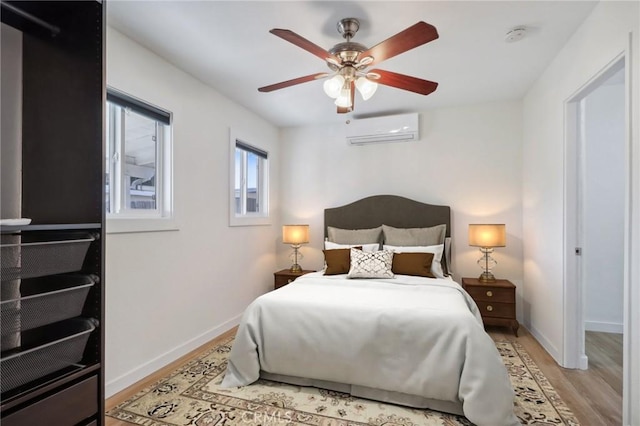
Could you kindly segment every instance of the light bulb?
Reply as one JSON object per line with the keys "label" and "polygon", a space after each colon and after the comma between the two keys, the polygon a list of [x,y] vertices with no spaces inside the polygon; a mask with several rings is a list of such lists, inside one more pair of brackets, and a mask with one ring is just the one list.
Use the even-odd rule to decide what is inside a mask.
{"label": "light bulb", "polygon": [[356,81],[355,85],[358,90],[362,96],[363,100],[367,100],[371,98],[376,91],[378,86],[378,84],[369,80],[365,77],[359,77]]}
{"label": "light bulb", "polygon": [[335,76],[325,81],[323,85],[324,92],[330,97],[335,99],[339,96],[344,83],[344,78],[340,74],[336,74]]}

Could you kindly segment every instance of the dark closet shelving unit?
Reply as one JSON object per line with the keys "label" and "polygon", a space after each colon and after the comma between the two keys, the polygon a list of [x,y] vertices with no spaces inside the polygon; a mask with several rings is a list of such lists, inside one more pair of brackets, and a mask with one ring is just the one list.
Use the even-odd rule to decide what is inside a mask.
{"label": "dark closet shelving unit", "polygon": [[104,3],[100,1],[1,1],[1,22],[22,32],[22,137],[21,216],[32,219],[31,224],[23,226],[0,226],[1,244],[2,324],[0,422],[3,426],[53,425],[58,426],[104,426],[104,283],[105,224],[104,165],[105,44]]}

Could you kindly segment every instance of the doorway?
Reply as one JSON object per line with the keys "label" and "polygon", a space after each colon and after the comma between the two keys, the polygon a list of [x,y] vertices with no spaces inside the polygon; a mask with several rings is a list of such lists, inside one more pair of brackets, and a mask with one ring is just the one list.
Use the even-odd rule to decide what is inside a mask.
{"label": "doorway", "polygon": [[629,164],[629,138],[627,133],[628,111],[626,95],[628,91],[624,55],[621,54],[566,102],[565,189],[565,282],[564,367],[597,370],[602,364],[601,344],[592,342],[613,342],[610,351],[604,354],[607,364],[617,357],[620,363],[619,376],[611,381],[621,399],[623,378],[622,355],[625,342],[624,325],[628,304],[625,300],[625,292],[629,284],[628,270],[630,169]]}

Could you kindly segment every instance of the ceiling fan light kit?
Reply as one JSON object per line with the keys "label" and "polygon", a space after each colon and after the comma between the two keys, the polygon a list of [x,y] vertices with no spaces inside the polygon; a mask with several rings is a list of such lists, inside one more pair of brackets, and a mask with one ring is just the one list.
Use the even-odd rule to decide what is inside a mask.
{"label": "ceiling fan light kit", "polygon": [[359,77],[356,81],[356,87],[362,96],[365,101],[371,98],[378,88],[378,84],[369,80],[368,77]]}
{"label": "ceiling fan light kit", "polygon": [[323,87],[325,94],[331,98],[337,98],[340,94],[342,88],[344,84],[344,79],[341,75],[337,74],[324,82]]}
{"label": "ceiling fan light kit", "polygon": [[354,106],[354,91],[358,91],[364,100],[370,99],[376,91],[379,84],[385,85],[425,95],[429,94],[436,90],[438,84],[434,82],[378,69],[367,71],[368,67],[438,38],[437,29],[431,25],[421,21],[369,49],[364,45],[351,41],[361,26],[357,18],[346,18],[339,21],[337,25],[338,32],[347,40],[337,44],[327,51],[289,30],[272,28],[271,33],[313,54],[326,62],[334,74],[320,73],[306,76],[259,88],[259,92],[268,92],[303,83],[329,77],[323,84],[324,93],[334,100],[338,113],[352,112]]}
{"label": "ceiling fan light kit", "polygon": [[341,90],[340,94],[335,100],[334,104],[339,107],[344,108],[348,108],[352,106],[351,96],[351,92],[350,87],[346,87]]}

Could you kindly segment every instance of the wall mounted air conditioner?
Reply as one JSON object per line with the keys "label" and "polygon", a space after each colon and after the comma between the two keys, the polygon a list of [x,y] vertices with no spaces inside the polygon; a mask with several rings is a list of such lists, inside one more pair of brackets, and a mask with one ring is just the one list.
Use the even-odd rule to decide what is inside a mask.
{"label": "wall mounted air conditioner", "polygon": [[365,119],[351,120],[346,125],[346,139],[349,144],[354,145],[362,145],[376,143],[383,143],[419,140],[419,117],[418,113],[406,114],[378,117]]}

